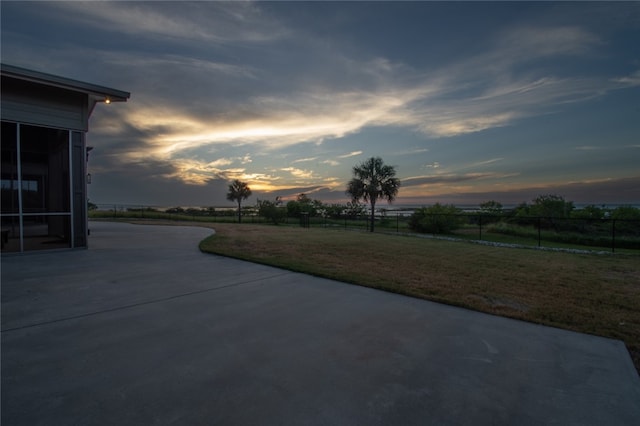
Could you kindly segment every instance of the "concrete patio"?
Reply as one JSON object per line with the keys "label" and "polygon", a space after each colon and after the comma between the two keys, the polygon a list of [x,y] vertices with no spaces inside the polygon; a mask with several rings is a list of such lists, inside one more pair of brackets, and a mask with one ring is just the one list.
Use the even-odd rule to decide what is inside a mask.
{"label": "concrete patio", "polygon": [[2,425],[356,425],[628,425],[640,422],[640,379],[622,342],[507,319],[241,261],[200,253],[196,244],[212,231],[195,227],[146,226],[96,222],[91,224],[90,249],[2,257]]}

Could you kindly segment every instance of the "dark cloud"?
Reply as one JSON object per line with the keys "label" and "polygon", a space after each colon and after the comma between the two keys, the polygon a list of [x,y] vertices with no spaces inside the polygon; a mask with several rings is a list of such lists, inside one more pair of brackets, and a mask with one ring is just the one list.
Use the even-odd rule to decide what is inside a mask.
{"label": "dark cloud", "polygon": [[[92,183],[89,187],[89,199],[103,207],[108,208],[113,205],[148,206],[164,207],[181,206],[207,207],[212,206],[231,206],[234,204],[226,201],[226,195],[229,182],[225,180],[215,179],[210,180],[206,185],[188,185],[174,179],[169,179],[155,173],[149,174],[145,172],[149,168],[133,165],[124,173],[95,173],[92,177]],[[254,202],[251,198],[248,202]]]}

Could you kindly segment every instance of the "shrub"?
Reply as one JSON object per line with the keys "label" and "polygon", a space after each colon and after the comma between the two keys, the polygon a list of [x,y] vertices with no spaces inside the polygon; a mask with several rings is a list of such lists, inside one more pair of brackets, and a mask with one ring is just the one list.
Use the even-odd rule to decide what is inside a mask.
{"label": "shrub", "polygon": [[282,222],[286,219],[287,212],[286,208],[281,206],[280,200],[276,197],[276,201],[262,200],[258,200],[258,214],[266,219],[276,225]]}
{"label": "shrub", "polygon": [[613,219],[632,220],[640,220],[640,209],[632,206],[628,206],[620,206],[615,209],[611,211],[611,216]]}
{"label": "shrub", "polygon": [[605,216],[605,209],[598,207],[594,205],[589,205],[582,208],[583,209],[574,210],[570,213],[572,218],[585,219],[603,219]]}
{"label": "shrub", "polygon": [[410,229],[416,232],[423,233],[445,234],[450,233],[461,227],[465,219],[461,214],[461,210],[452,205],[442,205],[438,203],[430,207],[424,207],[416,210],[411,216],[408,223]]}

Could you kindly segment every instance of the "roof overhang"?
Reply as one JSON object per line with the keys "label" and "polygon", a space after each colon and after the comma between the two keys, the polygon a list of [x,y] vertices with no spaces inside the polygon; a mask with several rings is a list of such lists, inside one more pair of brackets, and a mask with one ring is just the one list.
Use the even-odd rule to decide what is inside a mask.
{"label": "roof overhang", "polygon": [[1,75],[16,79],[59,88],[66,90],[87,94],[88,100],[89,116],[97,103],[102,102],[106,103],[117,102],[126,102],[130,97],[130,93],[116,89],[76,80],[19,67],[2,63],[4,64],[0,64]]}
{"label": "roof overhang", "polygon": [[78,92],[85,93],[97,101],[120,102],[126,102],[131,93],[98,85],[49,74],[31,70],[6,64],[0,64],[1,74],[9,77],[38,83]]}

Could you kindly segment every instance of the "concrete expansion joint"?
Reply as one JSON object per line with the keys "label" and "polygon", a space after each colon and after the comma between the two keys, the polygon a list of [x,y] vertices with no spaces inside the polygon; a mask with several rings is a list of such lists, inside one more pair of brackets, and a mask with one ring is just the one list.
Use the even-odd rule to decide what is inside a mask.
{"label": "concrete expansion joint", "polygon": [[142,306],[165,302],[171,300],[187,297],[210,292],[244,285],[279,277],[294,273],[289,271],[286,271],[271,275],[221,286],[194,291],[170,296],[117,307],[90,312],[77,315],[44,321],[0,330],[0,333],[5,333],[37,327],[83,318],[94,316],[107,313],[129,309]]}

